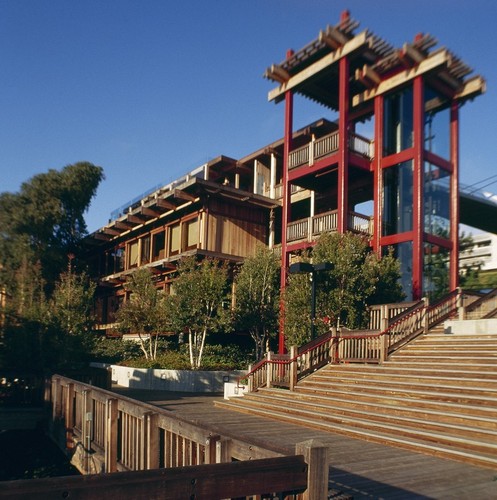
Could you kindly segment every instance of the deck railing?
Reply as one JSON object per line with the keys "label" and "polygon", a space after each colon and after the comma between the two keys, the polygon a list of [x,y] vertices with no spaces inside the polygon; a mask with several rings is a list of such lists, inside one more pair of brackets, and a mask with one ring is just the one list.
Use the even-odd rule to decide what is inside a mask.
{"label": "deck railing", "polygon": [[[181,418],[162,408],[121,396],[112,392],[57,375],[52,378],[52,383],[47,402],[52,403],[52,417],[49,427],[52,435],[63,449],[67,449],[83,474],[93,474],[98,473],[98,477],[117,477],[117,483],[125,484],[142,475],[129,475],[129,472],[156,469],[158,474],[148,471],[150,478],[165,476],[174,477],[167,472],[159,473],[160,469],[181,468],[173,470],[178,477],[189,474],[196,480],[185,485],[207,484],[213,494],[199,494],[205,490],[193,488],[187,495],[163,491],[160,498],[200,498],[219,498],[218,494],[222,491],[220,497],[225,498],[264,494],[270,491],[280,493],[267,498],[326,498],[323,484],[327,485],[328,464],[326,459],[314,464],[301,462],[309,447],[326,452],[323,447],[302,443],[297,444],[296,457],[282,457],[280,453],[233,437],[220,435],[205,427]],[[244,473],[251,474],[249,463],[259,459],[268,472],[247,482]],[[210,479],[220,473],[229,476],[229,486],[225,490]],[[146,487],[139,497],[125,493],[118,498],[148,498]],[[106,482],[93,478],[94,495],[99,484],[105,486]],[[39,498],[28,494],[25,487],[19,490],[26,496],[17,498]],[[231,467],[232,460],[241,461],[246,464]],[[300,464],[300,474],[294,474],[296,462]],[[101,472],[122,472],[116,476]],[[279,377],[277,365],[272,376]],[[311,478],[311,474],[321,477],[318,481]],[[236,477],[243,477],[245,481],[238,481]],[[279,471],[276,476],[268,471]]]}
{"label": "deck railing", "polygon": [[[310,240],[319,235],[325,232],[333,232],[337,231],[338,225],[338,211],[334,210],[288,223],[287,228],[287,241],[290,242],[301,240]],[[361,234],[372,235],[372,225],[370,217],[354,212],[350,212],[348,216],[348,229]]]}
{"label": "deck railing", "polygon": [[497,313],[497,289],[495,289],[483,296],[474,301],[470,304],[464,308],[463,315],[464,319],[493,318]]}
{"label": "deck railing", "polygon": [[[297,168],[303,165],[313,165],[315,161],[339,151],[339,133],[336,131],[321,138],[312,141],[307,144],[296,149],[290,152],[289,157],[289,170]],[[351,151],[355,153],[370,159],[374,158],[374,145],[372,141],[356,133],[349,134],[349,142],[348,146]]]}
{"label": "deck railing", "polygon": [[255,365],[244,378],[248,380],[248,391],[256,391],[259,387],[270,386],[289,387],[292,391],[299,380],[328,363],[355,362],[382,363],[400,347],[457,312],[461,294],[460,290],[456,290],[429,307],[426,300],[415,302],[374,306],[372,310],[370,325],[376,328],[365,330],[350,330],[343,328],[338,332],[329,332],[298,348],[292,346],[289,356],[276,358],[274,354],[268,353],[265,359]]}

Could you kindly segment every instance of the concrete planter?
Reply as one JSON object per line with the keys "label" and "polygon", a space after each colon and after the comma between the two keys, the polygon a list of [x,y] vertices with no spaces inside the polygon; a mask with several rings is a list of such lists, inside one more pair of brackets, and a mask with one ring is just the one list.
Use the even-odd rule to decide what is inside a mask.
{"label": "concrete planter", "polygon": [[223,393],[225,383],[236,382],[237,377],[246,375],[247,371],[201,371],[179,370],[151,369],[140,369],[123,366],[92,363],[92,366],[108,367],[111,371],[112,375],[112,382],[124,387],[139,389],[172,391],[179,392],[190,392]]}

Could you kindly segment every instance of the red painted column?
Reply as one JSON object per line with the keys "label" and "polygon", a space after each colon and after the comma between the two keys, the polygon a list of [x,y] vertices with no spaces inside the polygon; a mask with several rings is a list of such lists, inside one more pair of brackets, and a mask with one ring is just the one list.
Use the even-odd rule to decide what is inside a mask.
{"label": "red painted column", "polygon": [[339,131],[339,152],[337,201],[338,203],[338,233],[344,233],[348,228],[348,171],[349,149],[349,89],[349,62],[347,57],[342,57],[339,62],[339,117],[338,121]]}
{"label": "red painted column", "polygon": [[[285,93],[285,112],[284,135],[283,179],[282,233],[281,238],[281,263],[280,286],[282,293],[286,285],[289,262],[289,257],[287,253],[287,226],[291,216],[291,191],[288,179],[288,173],[289,157],[292,147],[293,123],[293,94],[290,90]],[[285,351],[284,320],[284,304],[281,300],[280,305],[279,338],[278,341],[278,352],[282,355]],[[287,59],[293,55],[293,50],[287,51]]]}
{"label": "red painted column", "polygon": [[374,157],[373,166],[374,170],[373,174],[374,178],[374,196],[373,225],[373,237],[372,241],[373,251],[381,256],[381,236],[382,226],[381,221],[383,193],[383,185],[381,164],[383,153],[383,129],[384,125],[383,108],[384,100],[382,95],[375,97],[374,104],[374,117],[375,121],[374,144]]}
{"label": "red painted column", "polygon": [[414,145],[413,170],[413,267],[412,272],[413,300],[418,300],[422,298],[423,292],[423,257],[424,247],[423,243],[424,225],[423,187],[424,165],[424,85],[422,77],[415,77],[413,85],[413,130],[414,134],[413,141]]}
{"label": "red painted column", "polygon": [[459,104],[454,100],[451,105],[450,126],[450,158],[453,170],[452,170],[450,190],[450,229],[452,248],[450,255],[450,289],[453,290],[458,287],[459,283],[459,223],[460,219],[459,192]]}

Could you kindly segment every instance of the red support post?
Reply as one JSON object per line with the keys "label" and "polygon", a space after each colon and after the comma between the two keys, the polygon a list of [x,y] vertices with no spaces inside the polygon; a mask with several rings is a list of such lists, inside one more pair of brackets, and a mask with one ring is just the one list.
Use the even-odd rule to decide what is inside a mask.
{"label": "red support post", "polygon": [[423,240],[424,228],[424,202],[423,198],[424,156],[424,83],[422,77],[419,76],[414,79],[413,86],[413,132],[414,136],[413,140],[414,144],[413,171],[413,255],[412,278],[412,288],[413,300],[420,300],[423,294],[423,258],[424,244]]}
{"label": "red support post", "polygon": [[451,105],[450,124],[450,158],[452,166],[450,193],[450,231],[452,246],[452,250],[450,254],[450,290],[455,290],[459,285],[459,222],[460,218],[459,185],[459,104],[454,100]]}
{"label": "red support post", "polygon": [[349,149],[349,100],[350,96],[349,83],[349,61],[347,57],[342,57],[339,62],[339,117],[338,121],[339,131],[339,152],[338,175],[338,215],[337,228],[339,233],[343,233],[347,231],[348,227],[348,173]]}
{"label": "red support post", "polygon": [[381,94],[374,99],[374,115],[375,121],[374,144],[375,149],[374,154],[374,200],[373,223],[373,237],[372,241],[373,251],[381,256],[381,233],[382,229],[381,218],[382,211],[383,189],[382,168],[381,168],[383,153],[383,123],[384,119],[383,110],[384,100]]}
{"label": "red support post", "polygon": [[[286,285],[289,261],[287,253],[287,226],[291,216],[291,191],[288,179],[288,168],[289,156],[292,149],[293,121],[293,94],[290,90],[285,93],[285,114],[284,137],[283,177],[283,196],[282,219],[281,252],[281,271],[280,280],[281,290],[283,291]],[[278,351],[282,355],[285,351],[284,318],[284,303],[280,300],[280,319],[279,328]],[[287,52],[287,59],[293,55],[293,50]]]}

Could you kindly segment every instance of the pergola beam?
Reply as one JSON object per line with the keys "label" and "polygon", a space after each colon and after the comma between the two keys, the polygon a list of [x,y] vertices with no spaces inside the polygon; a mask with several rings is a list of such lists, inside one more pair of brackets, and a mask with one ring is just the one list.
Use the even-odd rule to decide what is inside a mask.
{"label": "pergola beam", "polygon": [[376,87],[358,94],[353,97],[351,105],[356,106],[370,100],[379,95],[383,94],[400,86],[412,80],[416,77],[447,66],[451,60],[451,54],[446,50],[441,50],[421,62],[418,66],[401,72],[383,81]]}
{"label": "pergola beam", "polygon": [[347,42],[341,47],[320,59],[284,82],[278,87],[270,91],[268,95],[268,101],[281,100],[287,91],[295,89],[302,84],[308,79],[316,75],[325,69],[339,61],[339,59],[355,51],[369,43],[370,38],[365,30]]}

